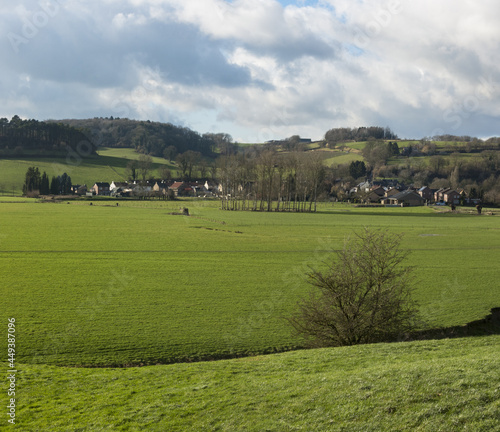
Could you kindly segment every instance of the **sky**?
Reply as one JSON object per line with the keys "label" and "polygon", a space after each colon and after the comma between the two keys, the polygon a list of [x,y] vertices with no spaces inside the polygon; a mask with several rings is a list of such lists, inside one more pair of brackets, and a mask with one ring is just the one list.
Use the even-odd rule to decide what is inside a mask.
{"label": "sky", "polygon": [[13,7],[11,2],[0,3],[0,117],[34,118],[40,120],[74,118],[115,117],[166,122],[188,127],[197,132],[228,132],[237,142],[260,142],[297,135],[315,140],[323,138],[326,131],[334,127],[388,126],[402,138],[424,138],[445,133],[483,137],[500,136],[500,1],[489,0],[234,0],[26,0]]}

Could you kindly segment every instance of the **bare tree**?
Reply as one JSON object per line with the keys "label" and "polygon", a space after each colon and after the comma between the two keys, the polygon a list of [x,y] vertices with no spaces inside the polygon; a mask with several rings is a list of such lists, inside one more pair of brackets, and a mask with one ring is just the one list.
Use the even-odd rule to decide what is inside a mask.
{"label": "bare tree", "polygon": [[172,176],[171,170],[166,166],[164,165],[160,167],[159,172],[160,179],[165,180],[171,180]]}
{"label": "bare tree", "polygon": [[127,177],[130,181],[136,181],[138,177],[138,162],[135,160],[130,160],[127,164],[126,170],[125,173]]}
{"label": "bare tree", "polygon": [[177,156],[177,162],[181,169],[183,178],[187,180],[191,180],[193,171],[195,167],[201,159],[201,153],[189,150]]}
{"label": "bare tree", "polygon": [[[257,173],[260,186],[261,201],[260,206],[260,210],[264,210],[271,211],[272,209],[273,190],[276,165],[276,154],[274,151],[266,150],[259,154],[257,162],[258,168]],[[264,202],[267,202],[267,207],[264,209]]]}
{"label": "bare tree", "polygon": [[180,169],[182,174],[181,175],[183,179],[187,179],[188,168],[189,166],[189,162],[188,158],[185,153],[181,153],[183,154],[178,154],[176,158],[176,161]]}
{"label": "bare tree", "polygon": [[353,239],[347,241],[341,251],[337,251],[326,271],[312,270],[308,275],[309,283],[317,289],[300,302],[298,312],[289,321],[298,333],[304,336],[312,346],[337,346],[393,340],[414,329],[417,315],[417,306],[410,296],[413,290],[410,278],[411,267],[401,266],[409,253],[400,247],[401,235],[391,234],[386,231],[375,231],[366,228]]}
{"label": "bare tree", "polygon": [[163,153],[164,158],[172,162],[175,158],[177,155],[177,150],[175,146],[171,145],[167,147],[166,147]]}
{"label": "bare tree", "polygon": [[148,175],[151,168],[152,162],[152,158],[150,155],[142,154],[139,157],[138,167],[143,181],[145,181]]}
{"label": "bare tree", "polygon": [[[323,180],[325,175],[325,167],[323,163],[323,158],[319,152],[315,152],[313,153],[308,153],[306,160],[306,168],[308,176],[308,180],[310,192],[309,203],[309,212],[313,211],[316,212],[317,200],[318,191]],[[314,203],[314,210],[311,208]]]}

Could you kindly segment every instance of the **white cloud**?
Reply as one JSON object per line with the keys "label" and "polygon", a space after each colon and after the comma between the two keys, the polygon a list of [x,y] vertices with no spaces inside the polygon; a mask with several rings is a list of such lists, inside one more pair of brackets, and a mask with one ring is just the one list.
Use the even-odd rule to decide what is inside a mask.
{"label": "white cloud", "polygon": [[284,5],[274,0],[143,0],[37,1],[31,0],[14,10],[0,5],[0,27],[4,37],[0,39],[0,105],[6,114],[39,118],[88,117],[119,114],[153,120],[185,122],[201,132],[217,128],[216,120],[230,133],[254,141],[262,137],[273,138],[298,134],[320,138],[328,128],[340,126],[388,125],[403,136],[421,137],[439,129],[452,133],[479,135],[500,134],[496,129],[500,83],[498,19],[500,15],[500,4],[490,0],[475,2],[464,0],[419,1],[401,0],[324,0]]}

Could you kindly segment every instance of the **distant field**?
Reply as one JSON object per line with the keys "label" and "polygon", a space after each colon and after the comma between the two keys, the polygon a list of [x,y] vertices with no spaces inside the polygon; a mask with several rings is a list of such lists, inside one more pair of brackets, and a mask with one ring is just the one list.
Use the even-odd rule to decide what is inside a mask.
{"label": "distant field", "polygon": [[[90,186],[99,181],[109,182],[126,180],[126,167],[128,162],[140,156],[131,149],[112,148],[98,150],[99,156],[89,157],[82,159],[74,157],[62,158],[46,158],[0,159],[0,194],[21,194],[25,173],[30,166],[38,166],[41,172],[46,171],[49,177],[61,175],[65,172],[70,175],[73,184],[84,184]],[[177,169],[162,158],[153,158],[152,169],[157,172],[161,166],[166,166],[172,170]]]}
{"label": "distant field", "polygon": [[[429,328],[462,324],[487,316],[491,307],[500,306],[498,289],[500,248],[500,218],[496,216],[478,216],[437,213],[428,208],[356,208],[343,205],[320,204],[318,214],[292,214],[219,211],[216,202],[195,201],[165,202],[112,201],[45,204],[32,201],[28,203],[0,203],[0,294],[3,300],[2,319],[12,315],[19,323],[19,347],[17,355],[19,362],[71,365],[112,365],[162,363],[279,351],[300,345],[282,318],[291,312],[297,299],[309,289],[303,276],[311,264],[316,265],[328,257],[327,250],[340,248],[346,235],[367,225],[405,233],[404,246],[414,251],[412,256],[422,313]],[[182,206],[189,206],[191,217],[168,215]]]}
{"label": "distant field", "polygon": [[363,161],[364,159],[362,155],[355,153],[344,153],[343,151],[343,153],[331,158],[325,159],[325,164],[329,166],[337,166],[341,164],[346,164],[350,163],[354,161]]}
{"label": "distant field", "polygon": [[367,142],[365,141],[363,142],[356,142],[342,143],[342,146],[357,150],[361,150],[365,147]]}
{"label": "distant field", "polygon": [[[409,161],[412,164],[420,164],[429,165],[430,161],[433,156],[411,156],[410,158],[404,157],[392,158],[388,161],[387,165],[407,165]],[[437,156],[445,158],[445,160],[451,163],[455,163],[455,158],[460,161],[470,161],[476,159],[478,159],[482,157],[480,153],[456,153],[452,155],[441,156],[443,155],[435,155]]]}
{"label": "distant field", "polygon": [[[131,148],[102,148],[97,151],[99,156],[111,158],[115,158],[119,160],[126,160],[128,164],[128,160],[139,160],[141,155]],[[169,168],[173,169],[177,168],[175,166],[170,164],[166,159],[158,157],[152,157],[153,167],[157,168],[164,165],[169,165]]]}

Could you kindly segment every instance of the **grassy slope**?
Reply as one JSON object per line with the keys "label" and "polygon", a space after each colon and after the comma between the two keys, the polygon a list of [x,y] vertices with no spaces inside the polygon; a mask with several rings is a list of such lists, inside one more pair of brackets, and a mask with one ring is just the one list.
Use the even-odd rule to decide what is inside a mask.
{"label": "grassy slope", "polygon": [[[497,287],[500,234],[499,217],[438,214],[427,208],[364,209],[341,206],[321,205],[319,214],[264,214],[248,212],[221,212],[205,201],[178,203],[123,201],[118,208],[111,202],[58,204],[0,203],[0,294],[4,300],[1,320],[8,313],[20,322],[18,360],[29,363],[81,364],[119,364],[167,362],[227,355],[270,352],[299,344],[280,316],[290,313],[296,301],[308,288],[303,277],[309,266],[327,258],[327,250],[340,247],[346,235],[366,225],[406,233],[405,246],[414,250],[411,263],[417,268],[418,286],[417,296],[429,326],[453,326],[484,317],[491,307],[500,306]],[[181,204],[189,207],[192,217],[170,216]]]}
{"label": "grassy slope", "polygon": [[[352,150],[356,153],[351,153],[333,158],[327,161],[328,165],[333,166],[345,163],[349,163],[355,160],[364,160],[360,152],[366,146],[367,142],[353,142],[341,145],[347,150]],[[431,156],[412,156],[411,158],[401,157],[392,158],[388,161],[388,165],[406,165],[409,163],[413,165],[417,164],[428,165],[430,160]],[[455,157],[463,161],[468,161],[472,159],[481,157],[481,153],[457,153],[451,156],[449,155],[439,155],[448,160]],[[451,142],[436,141],[433,142],[438,150],[449,149],[455,144]],[[399,148],[401,148],[420,143],[418,141],[398,141]],[[458,147],[455,149],[462,149],[464,143],[458,143]]]}
{"label": "grassy slope", "polygon": [[[129,160],[138,159],[139,155],[131,149],[119,149],[101,149],[98,156],[83,159],[75,158],[22,158],[0,159],[0,193],[21,193],[25,174],[28,168],[32,166],[38,166],[41,172],[46,171],[49,177],[61,175],[65,172],[70,175],[73,184],[86,184],[89,188],[97,181],[109,182],[126,180],[125,170]],[[162,158],[153,158],[152,168],[157,175],[160,166],[166,166],[172,170],[177,169]]]}
{"label": "grassy slope", "polygon": [[304,351],[216,362],[124,369],[74,369],[23,365],[19,366],[18,381],[19,394],[17,416],[19,425],[12,430],[32,431],[219,431],[223,432],[302,431],[429,431],[457,431],[494,432],[500,430],[500,389],[498,378],[500,363],[500,336],[375,345]]}
{"label": "grassy slope", "polygon": [[325,164],[329,166],[337,166],[341,164],[348,164],[354,161],[360,161],[364,160],[363,156],[359,154],[353,153],[343,153],[333,157],[325,160]]}

